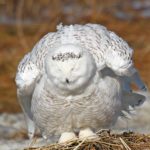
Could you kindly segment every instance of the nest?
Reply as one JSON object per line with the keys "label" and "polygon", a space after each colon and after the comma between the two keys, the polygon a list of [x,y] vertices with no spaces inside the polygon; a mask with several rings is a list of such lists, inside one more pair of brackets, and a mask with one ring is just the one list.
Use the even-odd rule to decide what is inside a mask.
{"label": "nest", "polygon": [[47,145],[49,146],[45,146],[34,148],[28,148],[24,150],[150,150],[150,135],[147,135],[130,132],[125,132],[121,134],[114,134],[109,131],[103,130],[105,131],[101,131],[98,133],[98,138],[93,139],[89,140],[87,139],[80,141],[82,140],[71,141],[67,143],[63,144],[58,144],[58,143]]}

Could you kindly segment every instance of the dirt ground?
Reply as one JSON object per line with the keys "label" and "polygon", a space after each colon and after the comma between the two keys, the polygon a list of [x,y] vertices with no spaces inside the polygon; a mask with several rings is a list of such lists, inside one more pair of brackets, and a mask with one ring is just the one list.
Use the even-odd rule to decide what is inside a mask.
{"label": "dirt ground", "polygon": [[[63,15],[61,16],[59,21],[56,19],[49,23],[37,23],[39,24],[34,23],[31,25],[26,25],[22,26],[21,32],[16,25],[11,25],[1,24],[0,27],[0,112],[19,112],[20,108],[16,96],[16,88],[14,80],[15,80],[16,69],[19,62],[22,58],[24,54],[31,50],[35,44],[42,36],[48,32],[56,30],[56,26],[61,20],[64,24],[79,23],[83,24],[88,23],[96,23],[101,24],[105,26],[110,30],[114,31],[128,42],[131,47],[135,50],[133,60],[134,58],[135,65],[138,69],[143,80],[144,80],[148,87],[150,87],[150,29],[149,31],[150,23],[150,19],[146,19],[141,17],[136,17],[132,19],[123,20],[121,19],[117,19],[110,14],[105,12],[101,13],[91,11],[88,13],[83,13],[79,18],[73,18],[73,21],[68,21],[64,18],[71,16],[71,14]],[[23,34],[21,33],[23,29]]]}

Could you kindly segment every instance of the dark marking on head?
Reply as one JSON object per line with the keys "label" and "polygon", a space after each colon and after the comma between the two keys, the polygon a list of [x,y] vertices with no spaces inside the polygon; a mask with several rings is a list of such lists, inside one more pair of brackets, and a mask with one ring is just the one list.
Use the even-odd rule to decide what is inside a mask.
{"label": "dark marking on head", "polygon": [[64,62],[63,61],[70,59],[79,59],[83,56],[80,54],[76,55],[76,54],[72,52],[68,52],[66,53],[60,53],[55,56],[52,56],[52,60],[60,61]]}

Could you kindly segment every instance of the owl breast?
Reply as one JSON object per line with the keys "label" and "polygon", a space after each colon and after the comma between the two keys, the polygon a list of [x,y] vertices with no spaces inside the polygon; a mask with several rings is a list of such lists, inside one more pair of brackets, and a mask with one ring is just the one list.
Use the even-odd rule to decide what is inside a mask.
{"label": "owl breast", "polygon": [[[106,128],[111,126],[116,120],[120,111],[121,104],[120,97],[120,85],[116,79],[110,77],[105,80],[100,80],[98,85],[91,85],[91,92],[83,93],[80,95],[71,95],[65,96],[55,95],[51,90],[51,88],[47,81],[43,78],[37,86],[34,92],[32,103],[32,111],[35,123],[40,129],[43,132],[48,136],[52,135],[59,135],[63,132],[78,131],[82,128],[90,127],[94,130],[98,130],[102,128]],[[113,86],[115,92],[110,93],[107,86],[111,86],[109,85]]]}

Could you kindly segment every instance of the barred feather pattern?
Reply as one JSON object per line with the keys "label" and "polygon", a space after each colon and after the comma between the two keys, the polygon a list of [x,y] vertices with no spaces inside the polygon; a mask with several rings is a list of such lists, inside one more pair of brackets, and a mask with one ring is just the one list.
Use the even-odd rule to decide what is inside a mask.
{"label": "barred feather pattern", "polygon": [[[35,46],[32,51],[30,55],[30,59],[35,63],[40,70],[43,69],[44,59],[48,51],[53,47],[57,47],[61,45],[62,44],[66,44],[70,43],[79,45],[87,49],[93,56],[99,70],[103,69],[107,64],[109,67],[113,67],[113,65],[119,64],[112,58],[114,58],[112,55],[114,50],[115,54],[115,57],[122,62],[122,66],[123,65],[128,68],[128,66],[125,66],[127,64],[132,65],[132,55],[133,51],[123,39],[119,37],[114,33],[110,31],[109,31],[104,27],[99,25],[87,24],[85,25],[77,25],[60,27],[58,31],[57,32],[49,33],[42,38]],[[20,65],[24,66],[23,62]],[[117,69],[119,68],[115,68],[115,70]]]}
{"label": "barred feather pattern", "polygon": [[[37,86],[34,93],[32,101],[32,112],[34,115],[34,120],[37,124],[41,131],[48,137],[51,135],[59,135],[64,132],[78,131],[83,128],[89,127],[96,131],[103,128],[108,128],[112,126],[115,122],[117,120],[117,116],[121,113],[122,106],[120,101],[121,97],[120,90],[121,90],[119,82],[116,79],[109,77],[103,80],[99,80],[99,75],[97,74],[91,86],[83,93],[79,95],[74,95],[70,98],[71,97],[64,97],[58,94],[57,93],[50,83],[50,82],[46,76],[43,76],[40,83]],[[108,86],[112,86],[113,90],[118,92],[110,92]]]}

